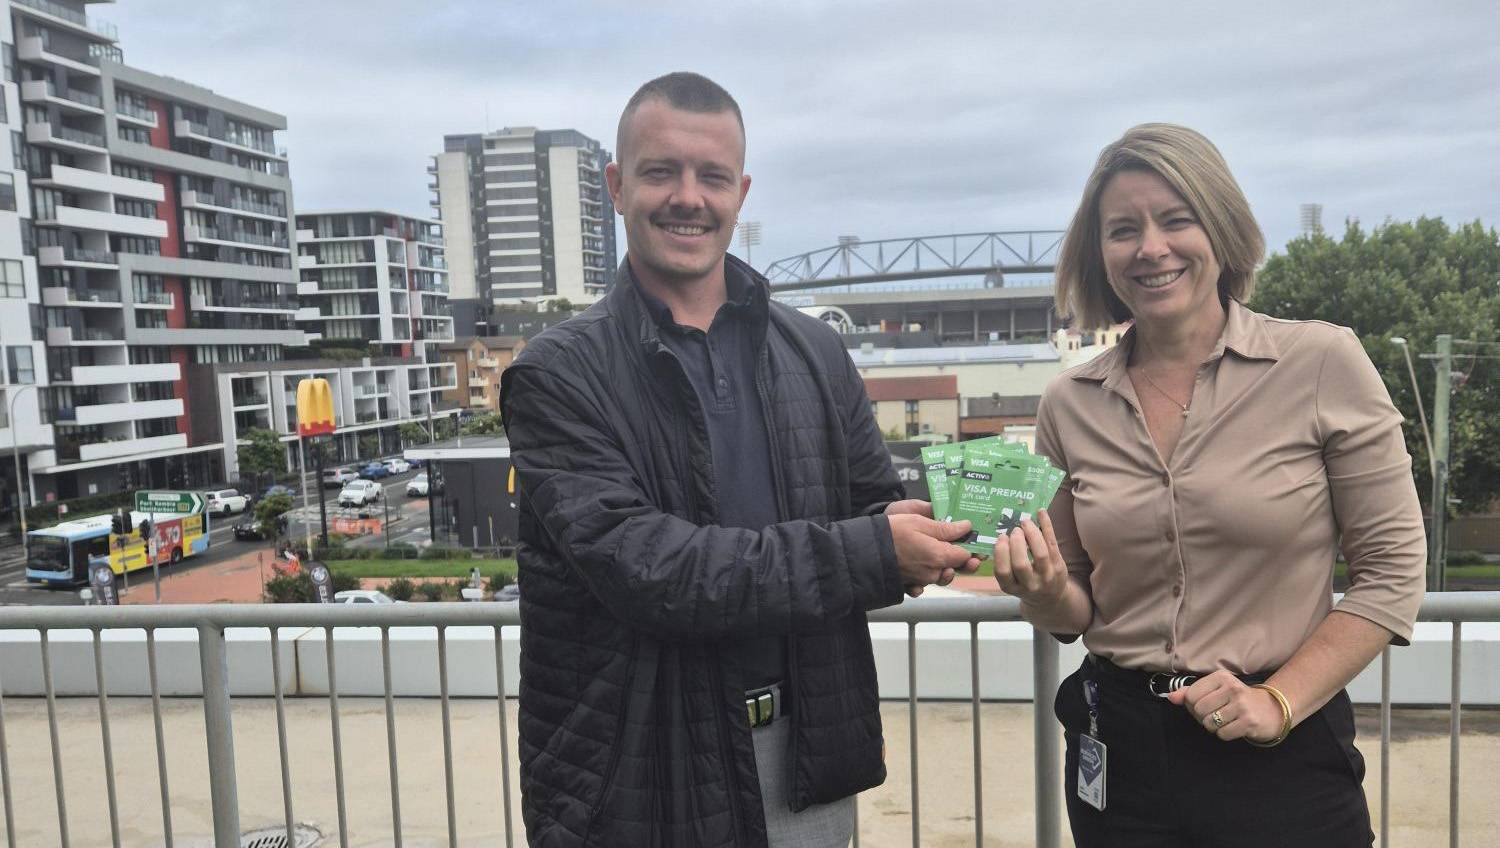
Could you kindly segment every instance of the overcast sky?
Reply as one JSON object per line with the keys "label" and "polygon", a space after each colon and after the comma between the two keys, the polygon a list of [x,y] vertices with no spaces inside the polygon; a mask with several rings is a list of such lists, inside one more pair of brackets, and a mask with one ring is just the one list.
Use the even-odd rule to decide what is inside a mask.
{"label": "overcast sky", "polygon": [[401,2],[390,0],[122,0],[91,10],[118,25],[126,61],[286,115],[296,207],[378,207],[431,216],[425,169],[446,134],[514,126],[578,129],[612,148],[619,109],[641,82],[683,68],[709,75],[737,96],[748,126],[748,170],[755,180],[742,218],[764,225],[754,264],[833,244],[840,235],[881,238],[1008,229],[1059,229],[1066,225],[1098,150],[1135,122],[1184,122],[1218,144],[1248,195],[1274,251],[1297,234],[1299,203],[1323,203],[1325,227],[1337,233],[1350,215],[1367,224],[1426,215],[1500,225],[1500,4],[1484,2],[1168,2],[1161,0],[986,2],[584,2],[580,0]]}

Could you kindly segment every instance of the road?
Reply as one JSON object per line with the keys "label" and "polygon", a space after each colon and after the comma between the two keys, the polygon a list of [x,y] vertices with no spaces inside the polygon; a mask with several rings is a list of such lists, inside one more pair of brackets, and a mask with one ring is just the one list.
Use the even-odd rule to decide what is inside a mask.
{"label": "road", "polygon": [[[390,543],[424,544],[429,540],[426,497],[408,498],[405,493],[406,484],[418,471],[381,479],[385,504],[391,514]],[[76,590],[54,589],[26,582],[23,552],[17,547],[0,551],[0,605],[77,605],[81,603]],[[235,524],[254,519],[247,513],[225,517],[212,516],[209,521],[210,550],[199,556],[185,559],[175,568],[180,572],[223,562],[246,552],[270,547],[267,542],[234,540],[232,531]],[[298,507],[289,514],[290,532],[298,539],[304,534],[300,491],[297,496]],[[314,535],[318,526],[317,492],[310,490],[311,506],[304,512],[310,517]],[[339,514],[336,490],[325,490],[329,519]],[[359,539],[355,544],[384,546],[384,534]],[[131,583],[150,580],[150,571],[136,571],[130,575]],[[385,510],[380,504],[371,515],[383,517]]]}

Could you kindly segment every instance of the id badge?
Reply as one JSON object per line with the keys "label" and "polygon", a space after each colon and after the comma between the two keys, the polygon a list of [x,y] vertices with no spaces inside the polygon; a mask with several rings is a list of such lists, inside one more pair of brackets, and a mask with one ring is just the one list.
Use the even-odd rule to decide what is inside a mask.
{"label": "id badge", "polygon": [[1107,746],[1092,736],[1080,733],[1079,737],[1078,754],[1077,795],[1084,802],[1098,810],[1103,811],[1106,805],[1106,780]]}

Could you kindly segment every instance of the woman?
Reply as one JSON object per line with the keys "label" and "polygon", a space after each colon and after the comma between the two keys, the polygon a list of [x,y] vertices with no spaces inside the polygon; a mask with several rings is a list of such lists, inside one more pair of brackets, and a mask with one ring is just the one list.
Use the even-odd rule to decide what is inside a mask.
{"label": "woman", "polygon": [[[1372,839],[1346,684],[1388,644],[1407,644],[1420,601],[1425,557],[1424,530],[1397,411],[1353,332],[1323,322],[1272,319],[1246,309],[1264,242],[1247,202],[1214,145],[1183,126],[1148,124],[1133,128],[1102,152],[1066,237],[1057,267],[1057,308],[1084,330],[1130,320],[1134,325],[1117,347],[1053,380],[1038,411],[1037,449],[1070,475],[1048,512],[995,546],[995,573],[1002,590],[1020,597],[1027,620],[1070,641],[1080,633],[1091,655],[1057,692],[1056,711],[1067,733],[1067,804],[1077,846],[1370,846]],[[1337,606],[1332,605],[1332,562],[1341,549],[1349,565],[1350,588]]]}

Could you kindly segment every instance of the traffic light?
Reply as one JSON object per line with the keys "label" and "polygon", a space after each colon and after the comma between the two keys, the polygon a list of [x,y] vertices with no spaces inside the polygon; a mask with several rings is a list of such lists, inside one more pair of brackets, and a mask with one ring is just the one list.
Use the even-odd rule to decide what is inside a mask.
{"label": "traffic light", "polygon": [[150,539],[152,531],[152,521],[148,518],[143,518],[138,527],[139,536],[144,541]]}
{"label": "traffic light", "polygon": [[129,532],[128,519],[123,512],[118,511],[112,515],[112,532],[116,535],[127,535]]}

